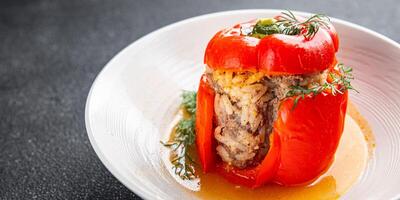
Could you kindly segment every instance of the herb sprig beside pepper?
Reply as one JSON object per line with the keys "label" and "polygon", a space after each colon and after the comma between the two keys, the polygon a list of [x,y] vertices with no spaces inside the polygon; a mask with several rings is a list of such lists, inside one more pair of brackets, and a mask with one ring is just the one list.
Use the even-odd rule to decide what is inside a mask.
{"label": "herb sprig beside pepper", "polygon": [[196,92],[190,91],[184,91],[182,94],[182,100],[181,107],[190,115],[188,118],[184,118],[179,121],[175,128],[175,134],[171,141],[167,142],[168,143],[161,142],[164,146],[171,149],[171,162],[173,166],[174,173],[184,180],[190,180],[196,178],[196,176],[194,168],[195,162],[189,154],[189,150],[195,141],[195,123],[196,101]]}
{"label": "herb sprig beside pepper", "polygon": [[194,115],[196,111],[196,99],[197,93],[193,91],[183,91],[182,96],[182,103],[181,105],[189,114]]}

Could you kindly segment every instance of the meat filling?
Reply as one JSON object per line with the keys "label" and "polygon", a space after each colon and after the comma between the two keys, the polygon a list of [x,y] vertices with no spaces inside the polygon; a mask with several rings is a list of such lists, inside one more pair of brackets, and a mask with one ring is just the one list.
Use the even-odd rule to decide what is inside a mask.
{"label": "meat filling", "polygon": [[212,86],[216,92],[214,106],[217,124],[214,133],[215,138],[218,142],[216,149],[218,154],[224,162],[239,168],[243,168],[258,164],[265,156],[268,150],[268,137],[272,130],[272,126],[275,120],[278,107],[280,102],[284,99],[286,94],[290,87],[295,85],[306,86],[317,82],[321,84],[326,80],[326,71],[319,73],[307,75],[273,76],[268,76],[259,72],[242,72],[214,71],[208,70],[206,74]]}

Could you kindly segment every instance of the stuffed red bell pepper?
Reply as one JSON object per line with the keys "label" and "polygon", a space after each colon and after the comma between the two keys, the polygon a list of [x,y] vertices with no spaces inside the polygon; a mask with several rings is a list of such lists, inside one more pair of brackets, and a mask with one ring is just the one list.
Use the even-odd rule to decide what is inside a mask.
{"label": "stuffed red bell pepper", "polygon": [[314,15],[307,19],[298,17],[287,11],[274,18],[259,19],[237,25],[220,31],[210,40],[206,49],[204,59],[206,70],[201,78],[197,96],[196,127],[196,143],[203,172],[216,171],[232,182],[251,187],[258,187],[270,181],[284,185],[296,185],[309,183],[317,178],[328,169],[333,160],[343,129],[348,96],[347,90],[352,88],[350,82],[352,78],[351,69],[336,62],[335,54],[338,49],[338,36],[328,17],[321,15]]}

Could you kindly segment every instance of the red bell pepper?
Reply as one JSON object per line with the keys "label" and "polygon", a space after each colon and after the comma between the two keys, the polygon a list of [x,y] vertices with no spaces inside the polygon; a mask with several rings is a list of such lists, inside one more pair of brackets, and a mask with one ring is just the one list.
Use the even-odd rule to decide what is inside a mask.
{"label": "red bell pepper", "polygon": [[[269,150],[260,164],[254,167],[239,169],[223,162],[216,155],[213,123],[214,113],[214,91],[208,84],[204,75],[200,81],[197,99],[196,124],[196,141],[201,164],[204,172],[208,172],[213,169],[232,182],[254,188],[269,182],[274,182],[284,185],[294,185],[305,184],[318,178],[331,164],[343,130],[348,96],[347,92],[334,94],[327,90],[321,93],[308,95],[300,99],[293,110],[295,96],[284,99],[281,103],[277,113],[277,118],[273,125],[273,132],[269,135],[270,141]],[[312,39],[307,39],[301,35],[294,35],[272,34],[260,39],[241,34],[241,29],[245,27],[254,26],[256,20],[247,23],[239,24],[231,28],[220,31],[212,38],[207,47],[205,54],[204,62],[213,70],[245,71],[261,71],[268,75],[281,75],[306,74],[321,71],[330,68],[336,64],[335,53],[338,48],[338,38],[335,29],[331,26],[319,30]]]}

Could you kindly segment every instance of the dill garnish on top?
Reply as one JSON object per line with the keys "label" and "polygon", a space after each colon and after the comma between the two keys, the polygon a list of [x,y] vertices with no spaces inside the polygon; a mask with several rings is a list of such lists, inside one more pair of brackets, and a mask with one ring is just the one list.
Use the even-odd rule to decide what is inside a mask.
{"label": "dill garnish on top", "polygon": [[260,19],[255,25],[252,30],[248,35],[253,37],[262,38],[268,35],[274,34],[297,35],[302,35],[308,40],[312,39],[316,34],[320,28],[324,28],[329,29],[329,25],[331,24],[329,17],[323,14],[317,14],[310,16],[307,20],[301,21],[290,11],[280,13],[282,14],[275,19],[273,18],[268,18]]}

